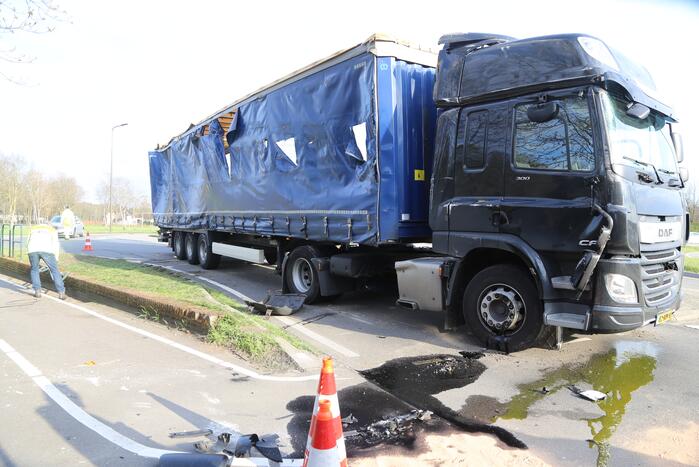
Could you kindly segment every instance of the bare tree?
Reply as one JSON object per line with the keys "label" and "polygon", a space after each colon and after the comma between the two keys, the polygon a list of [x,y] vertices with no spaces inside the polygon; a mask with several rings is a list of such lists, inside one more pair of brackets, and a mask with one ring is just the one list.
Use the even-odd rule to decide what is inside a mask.
{"label": "bare tree", "polygon": [[25,164],[23,159],[18,156],[6,156],[0,155],[0,210],[8,222],[13,223],[16,221],[18,203],[20,198],[22,183],[22,168]]}
{"label": "bare tree", "polygon": [[[53,31],[56,23],[67,19],[67,13],[63,10],[52,0],[0,0],[0,61],[9,64],[31,63],[34,58],[20,51],[13,45],[11,37],[15,34],[21,32],[36,34],[48,33]],[[20,81],[14,78],[6,71],[0,68],[0,76],[14,83],[20,83]]]}
{"label": "bare tree", "polygon": [[690,222],[695,222],[699,221],[696,216],[699,216],[699,195],[696,184],[693,180],[692,180],[687,183],[685,187],[682,191],[682,195],[685,200],[690,217]]}

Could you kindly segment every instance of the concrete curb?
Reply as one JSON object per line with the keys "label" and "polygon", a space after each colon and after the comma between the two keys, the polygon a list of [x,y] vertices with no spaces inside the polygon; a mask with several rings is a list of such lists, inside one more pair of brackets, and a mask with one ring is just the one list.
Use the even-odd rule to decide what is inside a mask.
{"label": "concrete curb", "polygon": [[[124,305],[138,309],[143,308],[156,312],[160,315],[177,320],[183,320],[187,326],[195,330],[206,333],[215,322],[219,315],[212,311],[192,305],[183,305],[178,302],[172,302],[144,293],[121,289],[91,281],[91,280],[70,274],[65,281],[66,288],[86,293],[102,296]],[[29,280],[30,268],[28,264],[7,258],[0,258],[0,270],[20,280]],[[52,282],[50,275],[47,271],[41,275],[43,285]]]}

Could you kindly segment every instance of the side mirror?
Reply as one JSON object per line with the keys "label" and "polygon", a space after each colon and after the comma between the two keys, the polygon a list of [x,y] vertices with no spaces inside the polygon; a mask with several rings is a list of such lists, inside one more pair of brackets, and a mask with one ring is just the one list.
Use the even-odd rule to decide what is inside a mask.
{"label": "side mirror", "polygon": [[681,163],[684,159],[683,148],[683,144],[681,134],[673,132],[671,134],[674,147],[675,147],[677,163]]}
{"label": "side mirror", "polygon": [[527,116],[530,121],[534,123],[543,123],[549,121],[553,119],[558,115],[559,111],[559,106],[557,102],[548,102],[548,103],[532,105],[528,107],[527,112]]}
{"label": "side mirror", "polygon": [[680,179],[681,179],[683,183],[686,183],[689,179],[689,172],[687,168],[685,167],[680,167],[679,170]]}

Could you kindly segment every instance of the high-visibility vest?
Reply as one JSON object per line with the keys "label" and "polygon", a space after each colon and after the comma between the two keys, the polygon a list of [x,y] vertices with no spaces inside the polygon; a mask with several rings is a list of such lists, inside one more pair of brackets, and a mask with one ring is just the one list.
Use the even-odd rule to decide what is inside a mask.
{"label": "high-visibility vest", "polygon": [[39,252],[44,253],[52,253],[58,260],[60,248],[57,230],[49,225],[36,225],[31,227],[27,249],[28,253],[35,253]]}

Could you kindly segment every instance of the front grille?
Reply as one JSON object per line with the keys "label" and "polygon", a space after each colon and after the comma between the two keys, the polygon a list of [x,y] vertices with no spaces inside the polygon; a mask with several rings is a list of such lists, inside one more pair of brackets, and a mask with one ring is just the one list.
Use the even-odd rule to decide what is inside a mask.
{"label": "front grille", "polygon": [[679,282],[678,261],[681,257],[680,251],[676,249],[668,249],[670,250],[652,251],[641,252],[643,295],[648,306],[656,306],[674,299],[675,296],[679,289]]}

